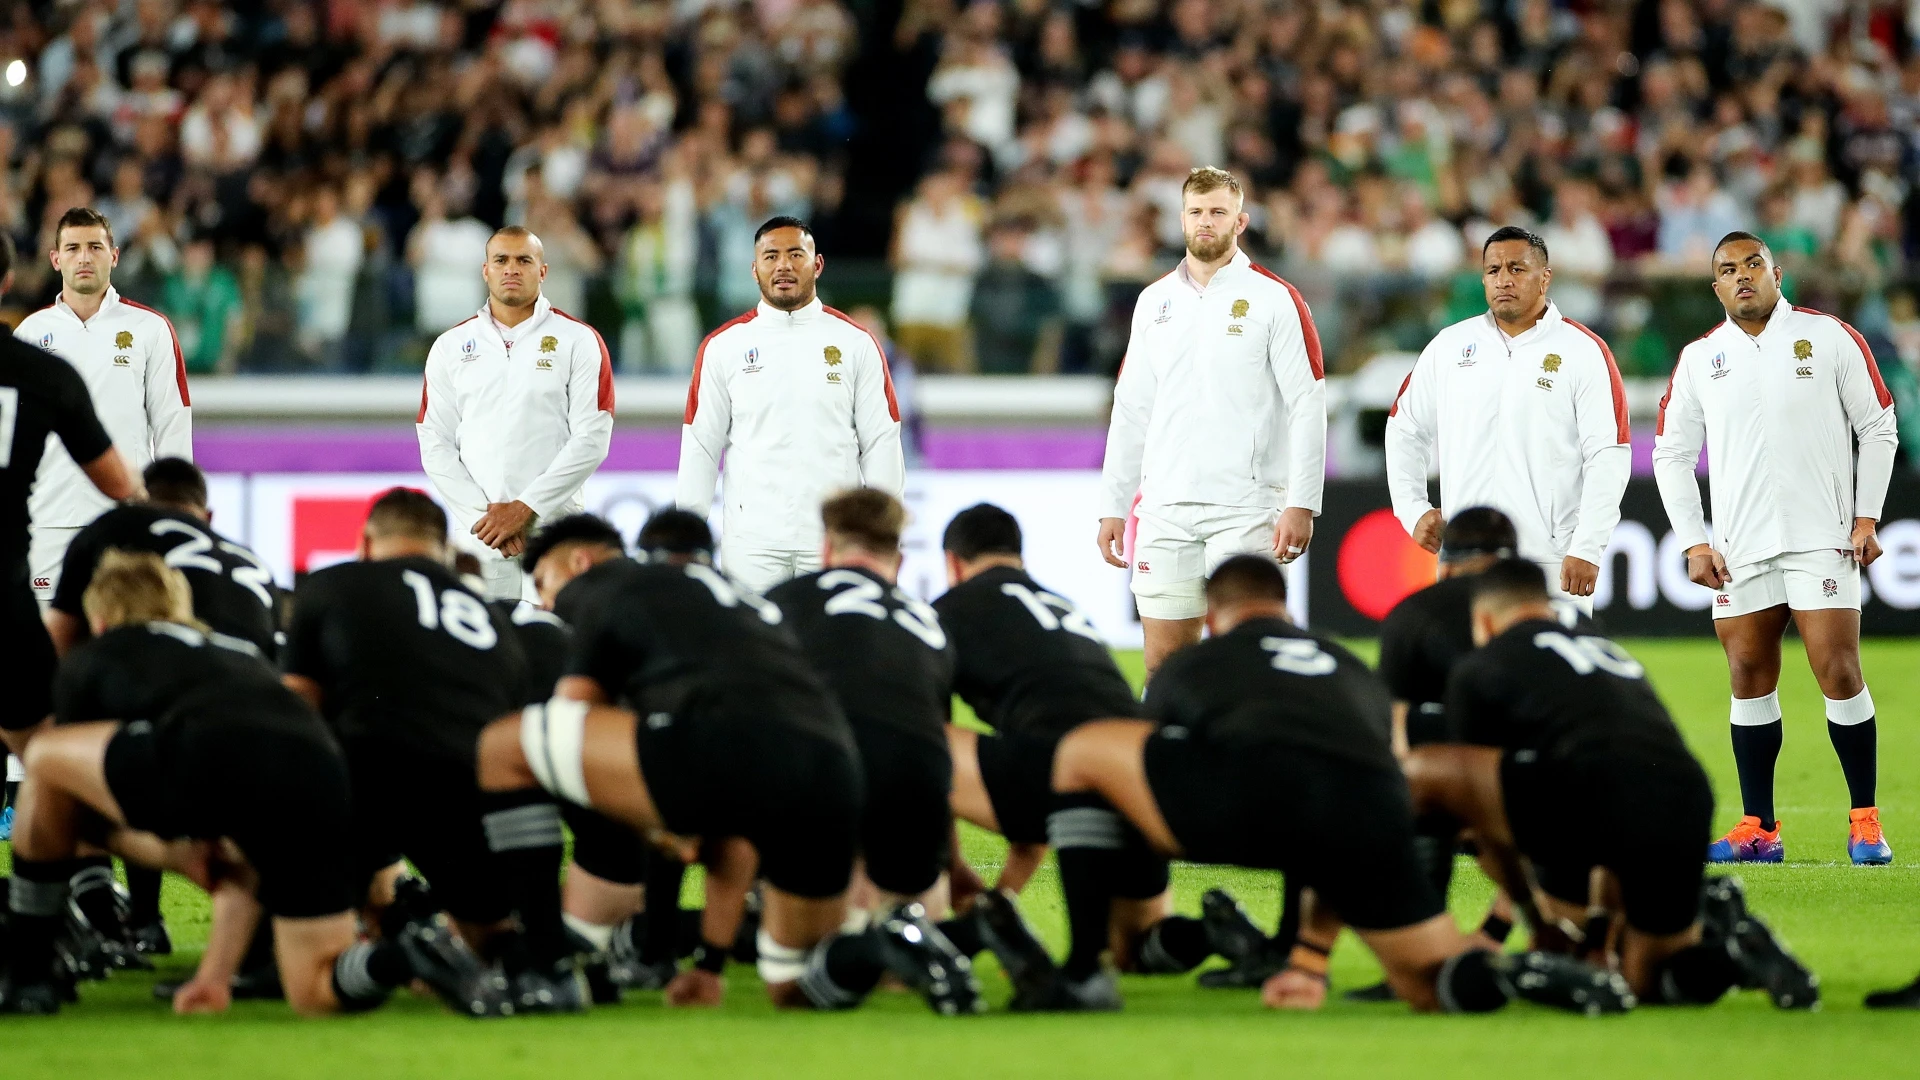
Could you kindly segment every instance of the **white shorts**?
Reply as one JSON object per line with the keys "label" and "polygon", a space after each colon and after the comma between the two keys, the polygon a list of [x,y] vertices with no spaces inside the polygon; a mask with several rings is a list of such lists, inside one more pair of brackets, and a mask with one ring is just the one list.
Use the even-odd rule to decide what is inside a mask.
{"label": "white shorts", "polygon": [[1269,509],[1183,504],[1136,511],[1138,524],[1134,543],[1131,587],[1141,617],[1168,620],[1194,619],[1206,615],[1205,579],[1222,561],[1239,554],[1272,555],[1273,531],[1280,512]]}
{"label": "white shorts", "polygon": [[821,568],[819,549],[800,551],[762,547],[745,543],[735,544],[723,540],[721,544],[721,570],[734,580],[754,593],[762,595],[786,581]]}
{"label": "white shorts", "polygon": [[68,548],[80,529],[76,527],[34,527],[30,531],[29,566],[33,593],[43,610],[50,605],[61,576],[64,559]]}
{"label": "white shorts", "polygon": [[485,584],[485,598],[489,600],[526,600],[537,605],[539,601],[537,591],[533,589],[530,577],[525,573],[518,557],[483,558],[480,564],[482,578]]}
{"label": "white shorts", "polygon": [[1715,594],[1712,609],[1714,618],[1731,618],[1784,605],[1796,611],[1844,608],[1860,609],[1862,598],[1859,569],[1849,550],[1821,549],[1812,551],[1786,553],[1750,565],[1728,568],[1732,579],[1725,589]]}

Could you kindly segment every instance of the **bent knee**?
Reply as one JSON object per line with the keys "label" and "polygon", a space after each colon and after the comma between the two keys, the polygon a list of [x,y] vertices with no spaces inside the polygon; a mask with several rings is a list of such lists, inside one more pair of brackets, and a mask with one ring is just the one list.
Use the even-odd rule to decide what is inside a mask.
{"label": "bent knee", "polygon": [[527,763],[521,740],[521,713],[514,713],[488,724],[479,737],[477,756],[479,785],[482,790],[493,792],[520,790],[538,786],[536,777]]}

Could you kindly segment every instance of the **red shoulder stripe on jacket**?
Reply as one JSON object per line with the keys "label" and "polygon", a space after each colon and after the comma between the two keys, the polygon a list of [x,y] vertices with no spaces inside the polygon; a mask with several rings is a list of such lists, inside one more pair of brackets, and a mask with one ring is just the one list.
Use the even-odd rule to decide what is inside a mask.
{"label": "red shoulder stripe on jacket", "polygon": [[1597,334],[1577,321],[1568,318],[1562,320],[1591,339],[1599,349],[1607,367],[1616,422],[1618,443],[1628,445],[1631,441],[1631,429],[1628,410],[1624,392],[1624,383],[1610,348]]}
{"label": "red shoulder stripe on jacket", "polygon": [[1400,402],[1409,388],[1413,372],[1409,371],[1398,390],[1388,412],[1389,418],[1397,415]]}
{"label": "red shoulder stripe on jacket", "polygon": [[722,324],[704,338],[697,350],[682,424],[692,424],[696,416],[699,402],[699,390],[702,378],[705,353],[710,342],[721,333],[734,326],[743,324],[752,320],[757,316],[757,307]]}
{"label": "red shoulder stripe on jacket", "polygon": [[1321,342],[1309,309],[1302,295],[1293,285],[1259,264],[1250,263],[1250,268],[1255,272],[1281,285],[1289,293],[1298,314],[1311,371],[1316,380],[1324,379],[1324,362]]}
{"label": "red shoulder stripe on jacket", "polygon": [[608,348],[602,336],[597,329],[582,320],[555,307],[550,309],[552,313],[586,327],[593,336],[598,347],[601,359],[598,381],[598,410],[613,413],[615,409],[615,400],[613,376],[613,369]]}
{"label": "red shoulder stripe on jacket", "polygon": [[166,327],[172,346],[175,362],[175,369],[177,384],[183,406],[190,407],[187,373],[185,366],[183,353],[176,333],[169,319],[159,311],[146,305],[122,297],[121,302],[133,308],[151,313],[159,317]]}
{"label": "red shoulder stripe on jacket", "polygon": [[884,383],[884,391],[891,417],[896,423],[902,419],[885,350],[876,336],[839,310],[823,304],[823,310],[828,314],[845,322],[866,334],[873,343],[881,364]]}
{"label": "red shoulder stripe on jacket", "polygon": [[1794,306],[1795,311],[1809,314],[1822,315],[1831,318],[1841,326],[1854,341],[1862,353],[1871,382],[1875,389],[1877,400],[1882,408],[1891,407],[1894,403],[1893,396],[1884,382],[1873,353],[1863,336],[1849,324],[1835,316],[1806,307]]}

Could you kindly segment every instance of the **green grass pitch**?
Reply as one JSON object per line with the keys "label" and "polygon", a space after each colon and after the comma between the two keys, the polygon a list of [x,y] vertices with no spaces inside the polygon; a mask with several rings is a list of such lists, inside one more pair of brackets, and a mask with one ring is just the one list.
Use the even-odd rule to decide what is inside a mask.
{"label": "green grass pitch", "polygon": [[[481,1024],[448,1015],[430,1001],[401,997],[373,1015],[327,1021],[300,1021],[278,1004],[240,1004],[226,1017],[181,1019],[149,997],[153,976],[125,976],[83,988],[84,1001],[53,1021],[0,1017],[0,1069],[16,1077],[267,1077],[366,1078],[780,1077],[979,1077],[1518,1076],[1522,1067],[1550,1077],[1887,1077],[1920,1075],[1920,1016],[1867,1014],[1858,1003],[1868,989],[1907,982],[1920,966],[1920,799],[1920,640],[1869,642],[1864,663],[1880,710],[1882,816],[1898,861],[1891,868],[1855,869],[1845,864],[1846,791],[1825,734],[1819,695],[1792,641],[1782,691],[1789,732],[1779,771],[1779,804],[1791,863],[1745,871],[1754,905],[1823,978],[1824,1010],[1816,1014],[1776,1014],[1759,994],[1739,994],[1708,1010],[1647,1010],[1625,1017],[1589,1021],[1519,1005],[1490,1017],[1420,1017],[1398,1007],[1332,1003],[1318,1016],[1264,1012],[1252,992],[1199,991],[1189,978],[1125,978],[1126,1012],[1115,1015],[1060,1017],[997,1014],[962,1020],[936,1019],[912,996],[885,992],[859,1011],[833,1015],[777,1015],[766,1004],[750,969],[730,970],[728,1005],[720,1011],[668,1015],[657,994],[631,994],[625,1004],[589,1014]],[[1721,825],[1738,818],[1736,789],[1725,729],[1727,683],[1716,643],[1702,640],[1631,642],[1719,785]],[[1179,906],[1193,912],[1204,889],[1224,884],[1270,926],[1278,896],[1272,875],[1183,866],[1174,875]],[[181,949],[160,974],[174,977],[188,966],[206,931],[206,904],[191,887],[169,878],[165,901]],[[1023,900],[1028,914],[1057,945],[1065,935],[1056,880],[1049,864]],[[1336,992],[1372,981],[1378,969],[1351,938],[1335,954]],[[1463,866],[1454,901],[1463,920],[1477,919],[1487,891],[1476,870]],[[976,833],[967,841],[974,862],[988,868],[1000,859],[995,839]],[[1007,988],[990,961],[982,965],[991,1002],[1004,1002]],[[1569,843],[1607,821],[1566,821]]]}

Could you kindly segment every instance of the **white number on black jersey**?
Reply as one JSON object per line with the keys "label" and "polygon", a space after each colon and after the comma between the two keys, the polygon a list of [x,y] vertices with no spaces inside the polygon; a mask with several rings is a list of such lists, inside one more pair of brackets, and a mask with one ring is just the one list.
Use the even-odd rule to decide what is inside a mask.
{"label": "white number on black jersey", "polygon": [[1311,639],[1272,637],[1263,637],[1260,643],[1261,648],[1271,653],[1271,666],[1278,671],[1301,676],[1321,676],[1333,673],[1337,667],[1336,659],[1321,649],[1318,643]]}
{"label": "white number on black jersey", "polygon": [[217,559],[210,555],[216,544],[212,536],[188,523],[172,519],[162,519],[152,523],[149,532],[156,537],[178,535],[185,538],[164,555],[166,565],[178,569],[198,569],[217,576],[224,575],[253,592],[264,608],[273,609],[273,599],[268,587],[273,579],[271,573],[248,549],[226,541],[219,542],[220,549],[239,558],[248,565],[235,566],[230,571]]}
{"label": "white number on black jersey", "polygon": [[1599,636],[1583,635],[1576,638],[1556,631],[1547,631],[1536,634],[1533,640],[1536,647],[1548,649],[1558,654],[1580,675],[1586,675],[1598,670],[1623,678],[1638,679],[1643,677],[1645,668],[1613,642]]}
{"label": "white number on black jersey", "polygon": [[[863,575],[849,570],[831,570],[818,579],[820,589],[835,592],[822,606],[826,615],[854,614],[880,620],[888,620],[888,609],[880,602],[885,592],[882,585]],[[936,651],[946,648],[947,638],[933,609],[895,587],[890,592],[901,608],[892,613],[892,620]]]}
{"label": "white number on black jersey", "polygon": [[457,641],[473,649],[483,651],[490,650],[497,644],[498,636],[485,604],[464,590],[448,589],[436,597],[432,581],[417,571],[407,569],[401,573],[402,581],[414,592],[419,624],[427,630],[443,629]]}
{"label": "white number on black jersey", "polygon": [[1098,632],[1087,618],[1069,600],[1046,591],[1036,591],[1017,581],[1001,584],[1001,592],[1020,601],[1044,630],[1064,629],[1104,644]]}
{"label": "white number on black jersey", "polygon": [[742,589],[708,565],[701,563],[688,563],[683,568],[686,575],[707,587],[720,606],[729,608],[744,604],[756,612],[762,621],[770,625],[778,625],[782,620],[782,614],[777,606],[752,592]]}

